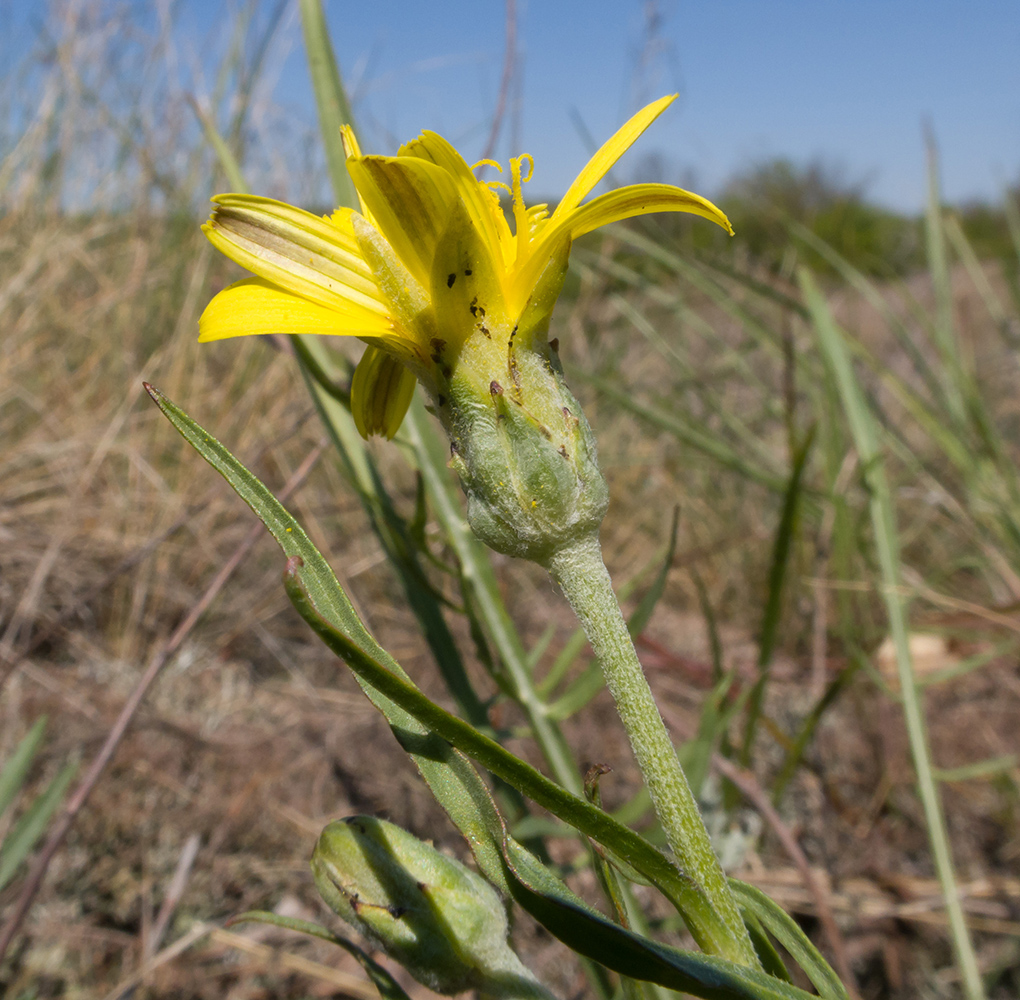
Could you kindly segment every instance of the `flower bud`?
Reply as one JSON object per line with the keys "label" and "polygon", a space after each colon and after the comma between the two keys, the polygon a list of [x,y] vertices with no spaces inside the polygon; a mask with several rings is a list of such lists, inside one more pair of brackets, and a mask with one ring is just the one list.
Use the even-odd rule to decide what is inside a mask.
{"label": "flower bud", "polygon": [[428,988],[448,995],[475,988],[488,995],[503,997],[549,997],[539,983],[522,964],[507,942],[508,924],[503,904],[494,889],[479,875],[394,824],[370,817],[356,816],[328,825],[321,835],[310,863],[317,887],[329,906]]}
{"label": "flower bud", "polygon": [[544,342],[516,353],[506,379],[492,379],[482,392],[470,379],[455,379],[452,386],[458,418],[452,436],[452,467],[458,472],[468,499],[468,519],[476,535],[498,552],[543,563],[568,542],[596,533],[608,507],[608,490],[597,464],[595,438],[580,406],[567,386],[553,345]]}

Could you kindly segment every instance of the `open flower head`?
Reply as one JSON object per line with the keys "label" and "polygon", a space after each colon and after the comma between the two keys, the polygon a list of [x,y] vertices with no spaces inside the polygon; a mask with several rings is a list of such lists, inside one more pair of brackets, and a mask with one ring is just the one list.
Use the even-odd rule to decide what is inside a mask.
{"label": "open flower head", "polygon": [[[345,130],[348,166],[361,200],[361,212],[342,208],[326,219],[271,199],[237,194],[220,195],[205,231],[215,247],[255,274],[218,293],[200,319],[200,340],[207,341],[252,334],[287,333],[357,336],[370,344],[353,385],[353,407],[362,433],[393,435],[401,424],[417,376],[441,410],[445,385],[464,347],[478,338],[490,342],[500,370],[512,384],[511,358],[545,334],[572,240],[610,222],[646,213],[675,211],[699,214],[730,230],[726,216],[708,200],[664,183],[632,185],[583,201],[624,153],[675,97],[662,98],[636,114],[592,157],[551,214],[545,205],[525,206],[522,189],[533,173],[530,155],[511,160],[509,183],[479,181],[461,155],[443,138],[429,131],[402,147],[395,157],[361,155],[351,130]],[[500,204],[500,189],[512,198],[513,231]]]}
{"label": "open flower head", "polygon": [[[707,199],[667,184],[634,184],[585,200],[626,150],[675,98],[669,95],[637,112],[591,159],[551,213],[545,205],[526,206],[522,192],[534,166],[528,154],[511,160],[508,181],[482,181],[446,139],[426,131],[391,157],[362,155],[351,129],[343,130],[348,169],[359,194],[360,211],[344,207],[324,218],[267,198],[233,194],[218,196],[205,232],[216,247],[254,274],[216,294],[199,320],[201,341],[253,334],[277,333],[357,336],[369,345],[355,371],[351,392],[352,413],[362,435],[397,433],[419,380],[450,436],[456,466],[467,492],[472,526],[491,546],[535,558],[535,542],[552,524],[569,533],[605,513],[605,488],[595,464],[594,443],[584,417],[563,381],[555,343],[547,340],[550,315],[563,283],[572,240],[608,223],[653,212],[688,212],[708,218],[732,233],[727,217]],[[520,510],[537,522],[535,528],[506,530],[506,521],[520,521]],[[501,190],[511,197],[512,227],[501,205]]]}

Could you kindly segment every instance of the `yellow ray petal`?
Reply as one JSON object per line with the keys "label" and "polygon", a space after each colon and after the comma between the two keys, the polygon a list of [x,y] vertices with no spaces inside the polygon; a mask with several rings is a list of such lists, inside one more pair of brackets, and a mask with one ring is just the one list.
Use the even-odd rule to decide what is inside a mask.
{"label": "yellow ray petal", "polygon": [[514,285],[526,287],[535,281],[545,264],[549,249],[566,235],[572,240],[607,224],[631,217],[659,212],[684,212],[698,215],[713,221],[732,235],[733,231],[726,215],[715,205],[703,197],[670,185],[660,184],[642,184],[624,187],[600,196],[558,220],[555,213],[539,231],[531,256],[525,266],[514,278]]}
{"label": "yellow ray petal", "polygon": [[500,239],[497,221],[503,221],[507,238],[510,234],[497,199],[494,213],[492,191],[481,183],[458,151],[443,137],[433,132],[424,131],[418,138],[401,146],[398,155],[418,158],[433,163],[447,171],[453,178],[470,217],[472,221],[485,240],[490,243],[493,259],[500,260],[502,255],[497,249]]}
{"label": "yellow ray petal", "polygon": [[371,314],[386,315],[387,307],[379,292],[370,268],[363,259],[348,216],[339,214],[334,222],[271,199],[231,194],[216,197],[213,217],[203,228],[213,245],[231,259],[273,283],[324,306],[338,308],[356,307]]}
{"label": "yellow ray petal", "polygon": [[211,300],[199,320],[200,341],[205,342],[240,336],[277,333],[288,334],[319,334],[345,336],[395,336],[393,326],[387,319],[358,311],[358,315],[323,306],[281,289],[261,278],[245,278],[227,287]]}
{"label": "yellow ray petal", "polygon": [[629,186],[609,192],[576,209],[570,218],[562,221],[569,228],[572,239],[615,221],[631,217],[659,212],[684,212],[698,215],[713,221],[733,236],[732,227],[726,215],[710,201],[694,193],[667,184],[640,184]]}
{"label": "yellow ray petal", "polygon": [[626,122],[595,154],[574,181],[553,213],[553,218],[557,219],[576,208],[627,150],[647,128],[679,95],[674,94],[662,98],[648,105]]}
{"label": "yellow ray petal", "polygon": [[434,248],[445,227],[451,208],[458,200],[458,186],[448,172],[432,163],[413,157],[364,156],[347,160],[348,169],[360,194],[372,213],[377,227],[406,267],[423,285],[428,286]]}
{"label": "yellow ray petal", "polygon": [[465,206],[460,203],[453,205],[446,228],[436,247],[432,270],[430,293],[438,337],[430,346],[433,350],[432,361],[438,364],[452,362],[466,339],[476,333],[490,340],[497,339],[505,346],[513,325],[508,316],[502,281],[502,261],[493,259],[490,248],[480,236]]}
{"label": "yellow ray petal", "polygon": [[351,409],[358,432],[366,439],[373,434],[381,434],[390,440],[396,434],[411,402],[416,382],[415,377],[408,368],[388,352],[369,344],[356,368],[351,387]]}

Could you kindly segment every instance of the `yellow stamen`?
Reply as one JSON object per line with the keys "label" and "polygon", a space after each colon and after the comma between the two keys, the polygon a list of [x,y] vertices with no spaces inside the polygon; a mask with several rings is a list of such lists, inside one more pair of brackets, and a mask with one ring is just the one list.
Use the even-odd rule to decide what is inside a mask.
{"label": "yellow stamen", "polygon": [[498,162],[491,159],[482,159],[471,166],[470,169],[472,172],[482,166],[493,166],[501,175],[503,172],[502,166]]}

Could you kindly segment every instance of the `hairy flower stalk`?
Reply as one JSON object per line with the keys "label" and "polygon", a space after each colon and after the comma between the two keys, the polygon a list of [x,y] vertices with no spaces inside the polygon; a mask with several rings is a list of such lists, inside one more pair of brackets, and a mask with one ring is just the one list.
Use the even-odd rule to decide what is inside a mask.
{"label": "hairy flower stalk", "polygon": [[[464,484],[471,527],[494,550],[539,562],[555,576],[581,620],[607,678],[668,839],[681,867],[698,882],[731,936],[724,943],[692,914],[684,914],[701,947],[750,966],[757,960],[627,633],[599,552],[598,531],[609,501],[591,429],[563,377],[556,341],[548,338],[550,316],[564,281],[572,240],[612,221],[660,211],[692,212],[731,230],[725,215],[706,199],[669,185],[640,183],[585,200],[611,167],[674,98],[666,97],[637,112],[591,159],[551,214],[545,205],[526,207],[522,193],[534,165],[527,154],[510,161],[510,183],[480,181],[453,146],[427,131],[391,157],[362,155],[349,128],[344,133],[348,169],[358,191],[361,212],[343,208],[325,219],[270,199],[239,195],[220,195],[205,232],[216,247],[255,274],[218,293],[200,318],[201,341],[261,333],[319,334],[360,337],[368,345],[352,379],[351,408],[361,434],[394,437],[419,381],[451,441],[451,464]],[[499,201],[500,188],[511,197],[513,230]]]}

